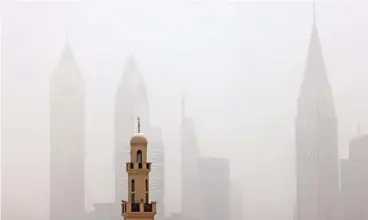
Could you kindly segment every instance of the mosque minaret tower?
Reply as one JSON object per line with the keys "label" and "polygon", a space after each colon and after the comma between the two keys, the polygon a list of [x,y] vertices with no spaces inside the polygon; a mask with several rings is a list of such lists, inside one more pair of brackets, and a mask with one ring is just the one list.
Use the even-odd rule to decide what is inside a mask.
{"label": "mosque minaret tower", "polygon": [[149,201],[149,174],[151,170],[151,163],[147,161],[147,148],[148,142],[146,138],[143,133],[140,133],[140,119],[138,116],[138,132],[131,138],[130,143],[130,162],[126,162],[126,171],[128,174],[128,201],[122,200],[122,215],[125,220],[154,220],[156,213],[156,201]]}

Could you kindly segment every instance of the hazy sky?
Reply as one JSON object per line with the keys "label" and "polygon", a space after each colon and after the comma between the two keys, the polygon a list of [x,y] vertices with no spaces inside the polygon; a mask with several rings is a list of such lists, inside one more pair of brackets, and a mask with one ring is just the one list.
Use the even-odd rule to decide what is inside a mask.
{"label": "hazy sky", "polygon": [[[48,4],[42,3],[10,4],[3,12],[3,33],[8,45],[2,45],[4,51],[12,51],[4,57],[6,71],[3,89],[10,89],[7,98],[15,111],[13,115],[7,115],[7,120],[16,120],[19,127],[33,131],[17,143],[28,146],[26,152],[39,158],[25,157],[23,162],[40,168],[42,186],[48,186],[48,181],[43,181],[48,171],[48,137],[44,136],[48,129],[48,81],[65,43],[66,33],[85,77],[87,86],[87,140],[86,145],[87,179],[87,201],[89,209],[93,202],[112,201],[113,133],[113,100],[127,55],[132,54],[136,57],[147,86],[151,105],[152,124],[163,128],[167,160],[167,208],[169,212],[178,210],[180,206],[180,185],[179,146],[181,95],[186,95],[187,114],[196,120],[201,155],[228,157],[232,159],[232,174],[243,181],[244,206],[250,218],[256,216],[261,219],[276,215],[280,219],[291,218],[294,199],[294,122],[297,96],[304,69],[312,19],[312,2],[296,3],[228,3],[224,0],[190,2],[186,0],[168,1],[146,1],[90,0],[66,4],[58,3]],[[368,56],[367,3],[317,2],[317,22],[329,78],[333,89],[339,124],[339,144],[341,157],[346,157],[348,141],[357,134],[357,123],[361,124],[361,131],[368,131],[368,66],[365,61]]]}

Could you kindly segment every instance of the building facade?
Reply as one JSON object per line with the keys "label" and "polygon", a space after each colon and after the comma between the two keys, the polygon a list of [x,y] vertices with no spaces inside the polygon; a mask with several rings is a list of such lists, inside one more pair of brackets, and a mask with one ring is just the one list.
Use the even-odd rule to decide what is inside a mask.
{"label": "building facade", "polygon": [[160,128],[153,127],[151,130],[151,136],[149,137],[151,141],[150,148],[150,153],[148,157],[150,161],[152,161],[150,184],[150,190],[151,196],[157,203],[157,209],[161,211],[156,215],[156,219],[161,220],[165,217],[165,159],[165,150],[162,138],[162,133]]}
{"label": "building facade", "polygon": [[243,184],[241,184],[241,181],[232,181],[231,186],[231,220],[242,220],[243,215],[242,198],[242,188]]}
{"label": "building facade", "polygon": [[78,220],[82,219],[85,213],[85,170],[84,159],[85,155],[84,151],[85,115],[85,96],[84,81],[68,42],[63,50],[57,67],[52,76],[50,83],[50,175],[50,220]]}
{"label": "building facade", "polygon": [[194,220],[198,220],[198,213],[200,213],[200,206],[201,204],[199,199],[192,199],[194,198],[198,198],[200,188],[198,184],[199,180],[198,165],[198,158],[199,156],[197,140],[195,129],[195,125],[193,119],[189,118],[185,115],[185,101],[183,97],[182,101],[181,132],[181,207],[182,215],[187,219]]}
{"label": "building facade", "polygon": [[342,201],[344,213],[344,220],[363,220],[368,219],[368,208],[367,210],[368,199],[368,135],[362,135],[351,141],[350,145],[349,158],[342,160],[341,165],[341,185]]}
{"label": "building facade", "polygon": [[322,54],[322,50],[318,32],[315,22],[313,20],[313,25],[311,33],[305,72],[298,100],[297,111],[297,115],[295,123],[296,139],[296,164],[297,186],[296,212],[295,216],[296,220],[334,220],[338,218],[339,181],[338,166],[337,124],[331,86],[328,80],[327,73]]}
{"label": "building facade", "polygon": [[201,212],[197,215],[201,214],[201,219],[206,220],[210,219],[215,220],[231,219],[231,192],[230,169],[230,160],[223,158],[201,158],[198,160],[200,181],[199,180],[200,190],[200,194],[192,199],[199,199],[201,206]]}

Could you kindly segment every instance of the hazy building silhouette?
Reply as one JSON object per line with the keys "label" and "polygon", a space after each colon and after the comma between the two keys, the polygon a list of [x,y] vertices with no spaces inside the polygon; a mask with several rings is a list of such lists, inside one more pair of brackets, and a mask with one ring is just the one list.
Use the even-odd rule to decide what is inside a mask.
{"label": "hazy building silhouette", "polygon": [[341,181],[342,201],[344,209],[344,220],[364,220],[368,219],[368,211],[367,207],[368,201],[368,135],[362,135],[351,141],[350,145],[349,158],[342,160],[341,167]]}
{"label": "hazy building silhouette", "polygon": [[137,66],[137,63],[134,57],[128,57],[120,84],[119,84],[115,102],[115,120],[114,118],[115,127],[115,203],[120,206],[121,198],[125,198],[128,196],[127,189],[128,178],[127,174],[121,171],[121,167],[125,167],[125,162],[129,160],[130,150],[129,141],[132,133],[136,130],[135,118],[139,115],[142,123],[142,130],[146,131],[146,135],[151,141],[151,151],[150,158],[153,164],[150,184],[152,188],[151,190],[152,198],[158,202],[158,207],[162,210],[157,216],[159,220],[164,214],[164,149],[161,131],[159,128],[152,128],[150,124],[150,120],[149,101],[143,78]]}
{"label": "hazy building silhouette", "polygon": [[338,161],[337,130],[337,121],[331,87],[329,83],[323,58],[321,45],[315,20],[313,24],[305,72],[298,100],[297,115],[295,123],[296,135],[296,161],[297,183],[297,195],[296,220],[336,220],[337,210],[336,211],[339,192]]}
{"label": "hazy building silhouette", "polygon": [[126,173],[121,172],[121,168],[125,166],[125,162],[128,161],[130,149],[129,142],[131,135],[134,131],[136,126],[135,120],[137,116],[140,116],[143,125],[142,128],[146,131],[150,129],[149,118],[149,107],[148,98],[142,76],[141,75],[137,67],[135,59],[130,56],[127,60],[121,81],[119,85],[115,99],[115,114],[114,121],[115,127],[114,131],[115,135],[115,172],[115,203],[120,204],[121,199],[127,197],[127,187],[125,187],[128,181]]}
{"label": "hazy building silhouette", "polygon": [[186,218],[185,218],[181,212],[177,212],[175,213],[171,213],[165,217],[165,220],[191,220]]}
{"label": "hazy building silhouette", "polygon": [[89,220],[102,220],[100,219],[109,220],[114,220],[121,219],[120,213],[113,213],[116,212],[116,207],[114,203],[98,203],[93,205],[93,211],[86,214],[86,219]]}
{"label": "hazy building silhouette", "polygon": [[243,207],[242,206],[242,187],[241,182],[237,182],[233,181],[231,184],[231,220],[242,220],[243,213],[242,212]]}
{"label": "hazy building silhouette", "polygon": [[231,193],[230,170],[230,160],[223,158],[200,158],[198,161],[199,166],[199,170],[200,182],[199,180],[201,194],[193,198],[193,201],[197,199],[201,201],[201,212],[194,214],[201,215],[201,219],[206,220],[210,219],[213,220],[222,220],[231,218]]}
{"label": "hazy building silhouette", "polygon": [[198,160],[198,156],[199,158],[197,139],[195,129],[195,125],[193,119],[186,117],[185,112],[185,101],[183,97],[182,101],[181,132],[181,182],[181,208],[183,216],[187,219],[198,219],[198,214],[196,214],[200,212],[200,207],[201,203],[198,198],[199,193]]}
{"label": "hazy building silhouette", "polygon": [[130,143],[130,162],[126,162],[126,171],[128,174],[128,201],[122,201],[121,210],[122,215],[125,220],[137,220],[135,219],[153,220],[156,214],[156,202],[154,201],[150,202],[149,198],[150,194],[149,183],[149,174],[151,170],[151,163],[147,161],[148,143],[147,138],[140,131],[140,122],[138,117],[138,132],[131,138]]}
{"label": "hazy building silhouette", "polygon": [[60,59],[50,81],[50,173],[50,220],[81,220],[85,212],[85,166],[84,141],[85,125],[85,97],[84,80],[68,42],[64,48]]}
{"label": "hazy building silhouette", "polygon": [[150,192],[153,199],[158,202],[157,205],[157,209],[161,211],[156,215],[156,219],[161,220],[165,215],[165,185],[165,150],[162,138],[162,133],[160,128],[153,128],[151,129],[150,148],[150,153],[148,158],[152,161],[152,172],[150,180],[150,188],[151,186]]}

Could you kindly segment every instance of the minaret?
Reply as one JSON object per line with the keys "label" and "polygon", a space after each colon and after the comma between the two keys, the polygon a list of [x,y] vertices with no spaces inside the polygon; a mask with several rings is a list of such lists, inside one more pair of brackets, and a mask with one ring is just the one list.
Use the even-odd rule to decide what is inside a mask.
{"label": "minaret", "polygon": [[153,220],[156,214],[156,201],[149,201],[149,173],[151,170],[151,163],[147,161],[147,147],[148,143],[147,139],[142,132],[140,134],[140,119],[138,116],[138,132],[131,138],[130,143],[130,162],[126,162],[126,171],[128,174],[128,201],[122,200],[122,215],[125,220]]}
{"label": "minaret", "polygon": [[50,220],[66,220],[64,219],[75,220],[82,219],[85,212],[85,179],[84,152],[85,112],[85,94],[83,77],[79,69],[68,41],[62,52],[61,57],[50,81]]}
{"label": "minaret", "polygon": [[327,73],[322,53],[322,49],[315,20],[315,9],[313,3],[313,22],[307,59],[305,72],[298,100],[296,123],[295,122],[296,140],[296,159],[297,191],[296,220],[335,220],[337,215],[339,188],[338,163],[337,126],[337,121],[331,87],[327,77]]}

